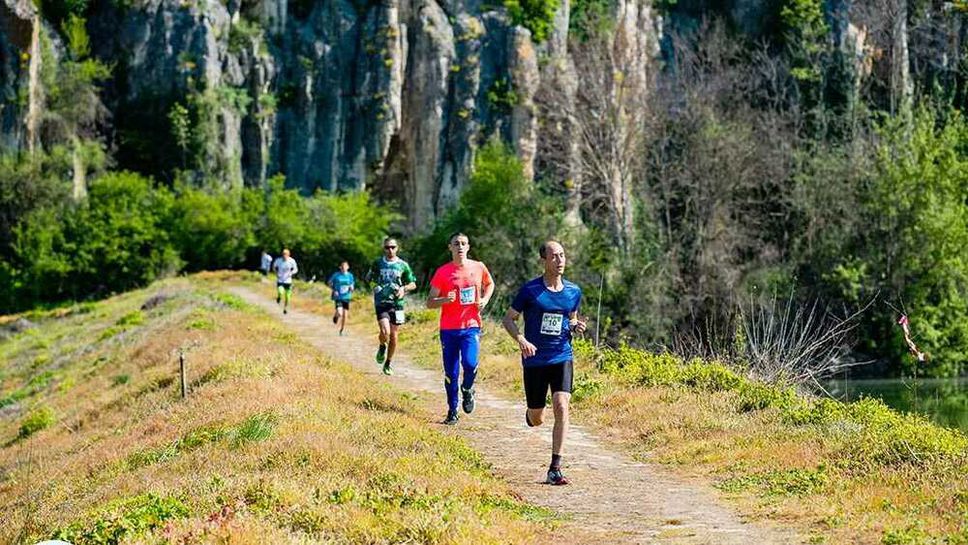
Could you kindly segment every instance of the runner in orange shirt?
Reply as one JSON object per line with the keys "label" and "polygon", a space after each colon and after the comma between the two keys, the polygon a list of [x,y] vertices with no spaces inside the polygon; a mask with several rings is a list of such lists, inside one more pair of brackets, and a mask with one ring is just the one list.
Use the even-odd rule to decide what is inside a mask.
{"label": "runner in orange shirt", "polygon": [[474,382],[477,373],[481,319],[480,312],[487,304],[494,292],[494,283],[486,266],[481,262],[468,259],[467,254],[470,248],[468,237],[462,233],[454,233],[449,240],[452,261],[438,268],[432,278],[430,291],[426,304],[427,308],[441,308],[440,333],[448,408],[445,424],[456,424],[458,420],[458,383],[461,367],[464,374],[461,384],[462,408],[465,413],[471,413],[474,408]]}

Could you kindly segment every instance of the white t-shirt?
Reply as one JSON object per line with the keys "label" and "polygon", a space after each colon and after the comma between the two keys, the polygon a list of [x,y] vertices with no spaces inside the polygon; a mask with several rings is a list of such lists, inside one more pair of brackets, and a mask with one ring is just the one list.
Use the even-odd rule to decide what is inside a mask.
{"label": "white t-shirt", "polygon": [[299,271],[295,260],[292,257],[286,258],[280,256],[273,262],[273,270],[275,270],[277,275],[277,281],[281,283],[291,283],[293,275]]}

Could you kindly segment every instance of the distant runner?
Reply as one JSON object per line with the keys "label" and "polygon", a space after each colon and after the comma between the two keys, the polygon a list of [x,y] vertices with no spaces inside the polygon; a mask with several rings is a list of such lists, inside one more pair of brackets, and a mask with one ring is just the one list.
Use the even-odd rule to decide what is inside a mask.
{"label": "distant runner", "polygon": [[296,261],[290,257],[290,253],[289,249],[283,249],[281,257],[276,258],[272,266],[277,275],[277,296],[276,301],[278,305],[284,298],[283,309],[284,314],[286,314],[291,300],[293,276],[298,272],[298,267]]}
{"label": "distant runner", "polygon": [[260,271],[263,277],[267,276],[271,268],[273,261],[271,255],[264,250],[262,250],[260,258]]}
{"label": "distant runner", "polygon": [[375,311],[380,330],[379,337],[380,345],[375,357],[376,362],[383,365],[383,374],[392,375],[392,360],[397,343],[398,327],[405,322],[404,307],[404,298],[407,292],[416,290],[416,278],[407,262],[397,257],[398,245],[396,239],[387,237],[383,242],[384,255],[373,264],[367,276],[368,281],[375,284],[374,291]]}
{"label": "distant runner", "polygon": [[[550,386],[555,420],[553,430],[552,455],[546,482],[553,485],[565,485],[570,483],[561,470],[562,451],[569,424],[568,408],[572,389],[573,369],[572,332],[580,333],[585,330],[586,322],[579,319],[578,312],[582,296],[581,288],[562,278],[566,261],[563,245],[556,241],[547,241],[540,246],[539,253],[544,265],[543,275],[528,282],[521,287],[503,319],[504,328],[517,343],[522,355],[524,386],[527,403],[525,419],[528,426],[537,426],[543,423],[546,396]],[[515,320],[524,314],[524,335],[520,333]]]}
{"label": "distant runner", "polygon": [[342,337],[353,293],[355,290],[355,279],[352,273],[349,272],[349,265],[347,261],[342,261],[338,272],[333,273],[327,282],[332,290],[331,297],[335,304],[335,312],[333,318],[333,323],[339,325],[339,335]]}
{"label": "distant runner", "polygon": [[494,291],[494,285],[490,274],[484,263],[466,258],[470,247],[468,237],[462,233],[454,233],[449,240],[452,261],[438,268],[432,278],[430,291],[426,304],[427,308],[441,308],[440,335],[448,408],[445,424],[457,424],[459,417],[457,410],[458,400],[458,381],[463,367],[463,381],[460,385],[463,412],[470,414],[475,406],[473,385],[477,374],[481,321],[480,311],[487,305]]}

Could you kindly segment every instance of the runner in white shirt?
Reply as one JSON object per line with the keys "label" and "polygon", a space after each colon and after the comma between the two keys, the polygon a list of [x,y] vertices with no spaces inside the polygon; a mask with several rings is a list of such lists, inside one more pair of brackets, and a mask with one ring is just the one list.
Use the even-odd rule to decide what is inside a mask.
{"label": "runner in white shirt", "polygon": [[281,257],[276,258],[272,266],[277,275],[277,304],[284,300],[283,307],[284,314],[287,313],[291,299],[292,289],[292,281],[293,277],[298,271],[298,267],[296,261],[290,257],[290,253],[289,249],[283,249]]}

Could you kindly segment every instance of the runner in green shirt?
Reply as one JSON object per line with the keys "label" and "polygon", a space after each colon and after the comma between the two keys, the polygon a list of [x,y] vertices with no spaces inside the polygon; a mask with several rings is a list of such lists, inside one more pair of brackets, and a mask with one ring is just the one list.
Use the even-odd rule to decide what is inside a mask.
{"label": "runner in green shirt", "polygon": [[383,365],[383,372],[388,375],[392,375],[392,359],[397,344],[398,326],[404,324],[404,299],[407,292],[416,290],[416,278],[408,263],[397,256],[398,244],[396,240],[388,237],[383,242],[384,256],[375,261],[366,278],[373,286],[375,311],[380,330],[379,337],[380,345],[375,357],[377,363]]}

